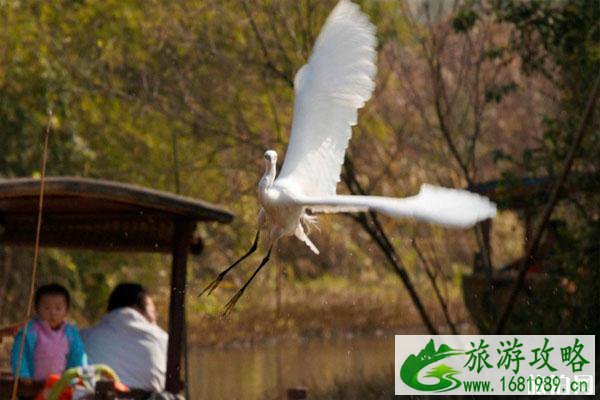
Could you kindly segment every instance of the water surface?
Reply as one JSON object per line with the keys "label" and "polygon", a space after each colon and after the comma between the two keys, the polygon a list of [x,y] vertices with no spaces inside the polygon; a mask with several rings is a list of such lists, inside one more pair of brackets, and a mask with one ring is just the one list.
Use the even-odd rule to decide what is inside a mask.
{"label": "water surface", "polygon": [[191,398],[201,400],[240,399],[248,400],[261,399],[274,399],[287,388],[296,387],[315,388],[327,389],[340,382],[361,380],[388,372],[394,365],[394,338],[392,334],[381,337],[361,337],[326,339],[287,340],[268,345],[221,349],[201,347],[190,347],[190,372],[189,381]]}

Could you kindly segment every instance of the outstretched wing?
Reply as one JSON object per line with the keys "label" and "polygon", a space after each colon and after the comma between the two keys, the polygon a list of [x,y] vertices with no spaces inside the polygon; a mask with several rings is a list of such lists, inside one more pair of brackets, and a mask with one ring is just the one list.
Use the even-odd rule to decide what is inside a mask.
{"label": "outstretched wing", "polygon": [[372,196],[353,196],[341,195],[317,197],[296,198],[297,203],[303,205],[314,212],[363,212],[369,210],[377,211],[394,218],[412,218],[454,228],[467,228],[482,220],[495,217],[497,210],[496,205],[487,198],[465,190],[451,189],[424,184],[417,195],[404,198],[396,198]]}
{"label": "outstretched wing", "polygon": [[277,179],[279,184],[292,184],[296,190],[307,196],[333,195],[336,191],[336,185],[339,180],[345,152],[351,135],[351,127],[357,123],[357,112],[371,96],[374,86],[376,47],[375,28],[360,10],[358,6],[346,0],[341,0],[334,9],[328,18],[318,37],[308,62],[297,73],[294,81],[295,91],[294,114],[290,139],[283,166]]}

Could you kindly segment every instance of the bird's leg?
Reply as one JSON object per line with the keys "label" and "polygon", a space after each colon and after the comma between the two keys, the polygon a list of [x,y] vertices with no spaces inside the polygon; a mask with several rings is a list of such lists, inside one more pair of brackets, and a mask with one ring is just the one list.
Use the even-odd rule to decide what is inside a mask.
{"label": "bird's leg", "polygon": [[268,250],[267,254],[259,266],[254,272],[246,283],[242,287],[229,301],[226,305],[223,314],[224,316],[229,314],[237,302],[240,298],[247,287],[264,265],[269,261],[273,245],[271,245]]}
{"label": "bird's leg", "polygon": [[198,296],[202,296],[207,290],[209,296],[215,288],[216,289],[228,272],[236,266],[242,261],[254,252],[257,248],[260,232],[260,226],[257,232],[253,243],[250,249],[239,259],[230,266],[224,270],[220,273],[218,275]]}

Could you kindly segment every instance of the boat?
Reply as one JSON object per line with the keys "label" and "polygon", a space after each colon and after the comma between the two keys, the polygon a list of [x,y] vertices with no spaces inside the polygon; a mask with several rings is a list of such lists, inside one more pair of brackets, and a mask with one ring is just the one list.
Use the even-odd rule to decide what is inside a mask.
{"label": "boat", "polygon": [[[198,224],[215,222],[223,224],[229,224],[235,215],[222,207],[203,201],[135,185],[107,180],[63,176],[44,178],[43,213],[39,246],[69,249],[88,249],[96,251],[170,253],[172,259],[169,306],[168,331],[169,335],[165,390],[172,394],[180,394],[184,389],[181,364],[185,327],[185,304],[187,260],[190,253],[200,255],[203,249],[202,238],[195,235],[195,229]],[[31,247],[35,245],[37,220],[41,185],[39,179],[29,178],[0,179],[0,246],[22,246]],[[96,388],[95,398],[108,399],[122,398],[143,399],[149,393],[133,388],[128,393],[121,392],[114,386],[102,381]],[[17,394],[21,397],[35,397],[43,388],[45,382],[19,381]],[[0,398],[10,398],[15,378],[3,372],[0,376]]]}

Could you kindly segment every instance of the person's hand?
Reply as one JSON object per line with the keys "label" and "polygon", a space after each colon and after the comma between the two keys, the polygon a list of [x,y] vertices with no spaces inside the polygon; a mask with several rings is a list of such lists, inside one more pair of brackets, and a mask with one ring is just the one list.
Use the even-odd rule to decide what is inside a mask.
{"label": "person's hand", "polygon": [[156,308],[155,307],[153,300],[148,296],[146,298],[146,309],[144,313],[143,313],[146,318],[149,322],[153,324],[157,324]]}
{"label": "person's hand", "polygon": [[131,307],[138,311],[149,323],[153,324],[157,324],[156,309],[153,300],[148,296],[144,296],[144,309],[140,309],[140,307],[138,306]]}

